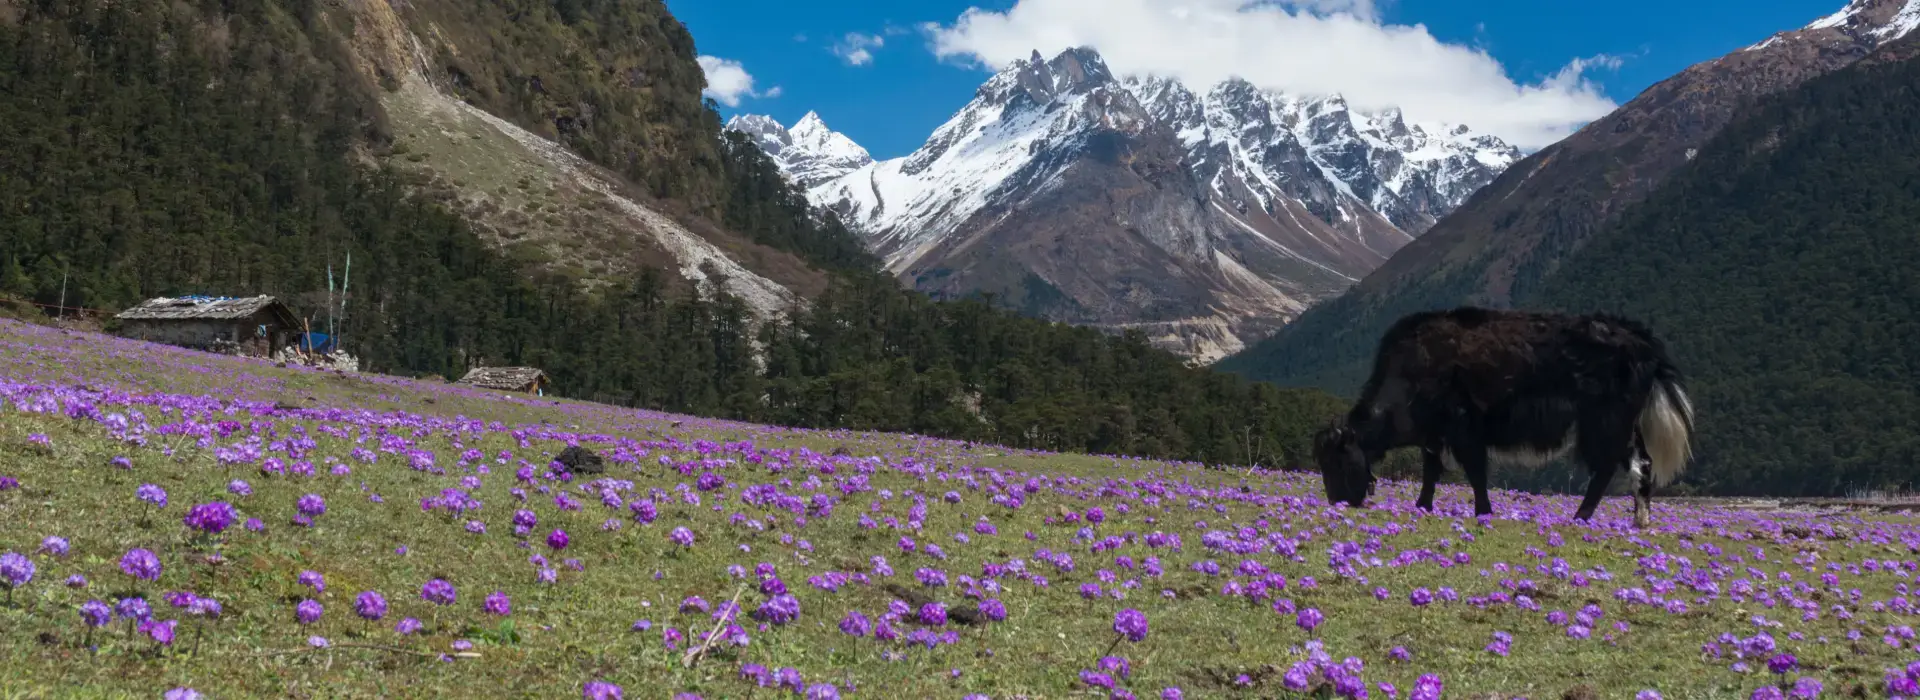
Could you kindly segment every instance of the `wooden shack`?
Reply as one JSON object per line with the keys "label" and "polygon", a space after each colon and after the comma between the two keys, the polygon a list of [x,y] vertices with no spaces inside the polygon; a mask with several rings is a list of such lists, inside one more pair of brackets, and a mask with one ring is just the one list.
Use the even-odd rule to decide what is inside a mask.
{"label": "wooden shack", "polygon": [[549,380],[546,374],[538,368],[526,367],[477,367],[468,371],[457,383],[495,390],[543,395]]}
{"label": "wooden shack", "polygon": [[153,298],[122,311],[114,317],[120,321],[118,334],[127,337],[196,349],[255,357],[269,357],[275,351],[293,344],[300,331],[300,321],[287,306],[271,296],[262,295],[251,297],[224,297],[194,296]]}

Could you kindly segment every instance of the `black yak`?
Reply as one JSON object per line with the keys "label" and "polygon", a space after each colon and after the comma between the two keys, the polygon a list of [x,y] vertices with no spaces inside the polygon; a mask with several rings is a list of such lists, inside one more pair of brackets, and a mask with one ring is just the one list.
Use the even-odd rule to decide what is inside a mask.
{"label": "black yak", "polygon": [[1458,464],[1475,490],[1475,515],[1491,514],[1487,488],[1488,461],[1540,465],[1573,452],[1592,477],[1575,518],[1589,520],[1617,471],[1625,468],[1635,481],[1635,527],[1648,525],[1652,488],[1672,482],[1688,461],[1694,413],[1678,372],[1661,343],[1645,326],[1633,320],[1605,314],[1573,315],[1463,307],[1408,315],[1395,323],[1381,340],[1372,372],[1352,410],[1314,436],[1314,457],[1321,470],[1329,502],[1363,506],[1375,480],[1370,467],[1391,449],[1412,446],[1423,450],[1423,485],[1417,506],[1431,511],[1436,481],[1447,464]]}

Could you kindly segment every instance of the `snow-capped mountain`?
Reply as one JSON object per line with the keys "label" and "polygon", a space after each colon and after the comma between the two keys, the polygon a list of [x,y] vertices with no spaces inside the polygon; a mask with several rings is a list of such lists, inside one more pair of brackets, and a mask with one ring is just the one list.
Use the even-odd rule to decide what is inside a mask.
{"label": "snow-capped mountain", "polygon": [[790,130],[769,117],[760,115],[741,115],[730,120],[726,128],[749,136],[797,183],[806,188],[812,188],[873,162],[868,152],[849,138],[828,128],[816,113],[809,111]]}
{"label": "snow-capped mountain", "polygon": [[1743,51],[1754,51],[1769,48],[1794,36],[1814,30],[1829,29],[1841,32],[1869,49],[1904,37],[1920,27],[1920,0],[1852,0],[1838,12],[1821,18],[1797,30],[1779,32],[1763,41],[1748,47]]}
{"label": "snow-capped mountain", "polygon": [[1095,51],[1082,48],[1016,62],[986,81],[972,100],[911,155],[855,164],[844,136],[828,137],[816,116],[784,133],[768,118],[743,115],[729,126],[762,141],[817,205],[833,211],[866,239],[894,273],[923,291],[946,295],[986,292],[1027,313],[1066,322],[1142,330],[1161,345],[1207,363],[1271,333],[1311,303],[1346,288],[1484,185],[1522,154],[1496,138],[1456,125],[1408,124],[1396,110],[1368,114],[1351,108],[1338,95],[1316,98],[1283,95],[1234,79],[1197,93],[1169,78],[1114,76]]}

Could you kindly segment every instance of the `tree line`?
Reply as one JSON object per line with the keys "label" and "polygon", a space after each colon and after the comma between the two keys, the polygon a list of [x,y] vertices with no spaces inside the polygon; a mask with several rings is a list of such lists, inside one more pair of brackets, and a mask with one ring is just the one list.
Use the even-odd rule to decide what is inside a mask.
{"label": "tree line", "polygon": [[[814,213],[764,154],[743,139],[723,136],[710,104],[690,123],[685,104],[699,104],[690,41],[641,42],[643,65],[672,75],[652,88],[686,93],[606,111],[565,138],[600,145],[582,150],[612,164],[646,144],[649,113],[670,133],[709,134],[713,147],[690,147],[697,157],[644,157],[655,193],[690,193],[683,210],[703,211],[755,241],[795,253],[831,275],[829,288],[783,322],[756,325],[742,303],[723,294],[702,295],[671,271],[644,270],[615,289],[587,293],[571,278],[522,270],[482,242],[459,216],[414,194],[399,173],[359,160],[391,140],[374,81],[362,76],[343,37],[309,4],[269,0],[199,0],[178,3],[93,1],[7,5],[0,19],[0,234],[0,293],[54,304],[64,285],[67,305],[118,308],[161,293],[276,294],[310,310],[326,295],[326,264],[353,257],[353,295],[341,331],[368,370],[454,377],[476,363],[541,365],[562,394],[630,406],[804,427],[895,430],[1048,449],[1279,466],[1304,462],[1308,432],[1343,406],[1318,391],[1284,390],[1189,366],[1136,335],[1118,336],[1020,317],[983,299],[936,301],[897,286],[836,220]],[[532,94],[505,89],[518,81],[470,67],[466,81],[478,100],[522,105],[506,112],[532,124],[566,108],[563,73]],[[678,38],[684,29],[636,21],[659,3],[563,3],[583,27],[638,27]],[[568,20],[553,9],[545,16],[558,32]],[[465,26],[510,36],[525,29]]]}

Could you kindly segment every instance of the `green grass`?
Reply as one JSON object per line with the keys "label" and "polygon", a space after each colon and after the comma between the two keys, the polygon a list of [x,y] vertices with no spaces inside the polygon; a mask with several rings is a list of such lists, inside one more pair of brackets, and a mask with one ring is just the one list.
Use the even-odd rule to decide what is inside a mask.
{"label": "green grass", "polygon": [[[1286,697],[1279,677],[1317,637],[1336,658],[1364,658],[1366,680],[1409,688],[1421,672],[1441,675],[1448,697],[1555,697],[1582,685],[1609,699],[1656,687],[1668,698],[1745,697],[1768,676],[1761,661],[1745,676],[1700,653],[1722,631],[1751,636],[1756,613],[1785,624],[1772,632],[1835,697],[1856,688],[1880,698],[1882,669],[1920,656],[1881,643],[1883,629],[1915,618],[1870,610],[1909,578],[1839,571],[1841,588],[1864,592],[1857,604],[1820,591],[1820,619],[1724,596],[1747,565],[1813,582],[1828,563],[1915,559],[1915,522],[1891,516],[1746,513],[1700,507],[1657,507],[1656,519],[1676,532],[1646,532],[1638,543],[1625,528],[1626,499],[1608,504],[1597,528],[1567,523],[1569,500],[1499,493],[1491,526],[1460,518],[1466,495],[1448,486],[1441,516],[1418,517],[1390,507],[1358,512],[1325,508],[1317,479],[1078,455],[1051,455],[898,436],[748,426],[374,376],[351,377],[181,352],[0,321],[0,397],[14,381],[267,402],[214,417],[241,426],[218,446],[238,444],[256,422],[266,444],[304,428],[315,440],[316,477],[263,476],[254,465],[225,467],[189,438],[153,433],[144,448],[113,439],[101,423],[0,405],[0,472],[23,485],[0,496],[0,551],[31,552],[50,534],[72,541],[68,557],[33,556],[39,572],[0,613],[0,697],[152,697],[180,685],[217,697],[577,697],[585,680],[618,682],[630,697],[782,697],[738,679],[741,663],[796,667],[808,682],[858,687],[851,697],[1089,697],[1078,677],[1113,642],[1112,615],[1126,606],[1143,610],[1153,626],[1147,640],[1114,647],[1133,667],[1128,687],[1144,698],[1177,684],[1191,697]],[[964,602],[953,577],[1022,557],[1049,585],[1002,578],[1006,621],[956,628],[960,642],[931,649],[846,637],[835,625],[850,608],[877,619],[893,597],[880,584],[897,583],[953,605]],[[564,511],[539,492],[520,505],[509,492],[517,459],[544,465],[568,433],[648,442],[638,470],[610,462],[607,477],[667,491],[656,521],[644,526],[569,487],[581,510]],[[705,635],[713,618],[675,610],[691,594],[717,605],[744,588],[725,568],[771,562],[802,608],[797,622],[763,631],[747,619],[748,647],[717,651],[690,668],[661,641],[664,627]],[[1283,533],[1313,532],[1294,560],[1269,552],[1253,556],[1290,580],[1282,596],[1325,612],[1327,622],[1311,636],[1269,607],[1219,593],[1240,556],[1205,549],[1202,534],[1243,527]],[[1634,563],[1657,548],[1704,566],[1706,543],[1743,556],[1716,600],[1679,615],[1614,600],[1616,587],[1650,587]],[[780,462],[777,451],[846,449],[871,468],[870,491],[844,496],[835,487],[863,464],[842,459],[830,474],[797,463],[778,474],[720,451],[729,485],[688,506],[673,493],[695,479],[658,463],[699,460],[694,441],[748,441]],[[164,650],[117,622],[86,637],[75,609],[83,600],[145,594],[161,618],[182,618],[178,640]],[[1383,562],[1404,550],[1467,551],[1473,562],[1444,569],[1430,563],[1363,569],[1369,584],[1338,579],[1326,553],[1338,541],[1366,545],[1376,533]],[[392,423],[388,430],[433,453],[446,476],[408,469],[404,456],[384,453],[371,465],[347,457],[356,444],[320,429]],[[467,448],[483,451],[478,535],[418,504],[472,472],[456,464]],[[740,488],[768,482],[805,500],[811,477],[838,500],[831,515],[799,525],[785,512],[741,503]],[[1184,551],[1153,550],[1138,542],[1098,554],[1073,536],[1082,525],[1049,522],[1099,504],[1107,514],[1098,535],[1179,533]],[[224,499],[267,525],[258,535],[236,526],[211,541],[194,538],[180,520],[190,504]],[[1545,574],[1480,574],[1498,563],[1537,565],[1559,556],[1577,572],[1601,565],[1614,577],[1580,589]],[[1538,581],[1540,612],[1467,604],[1508,577]],[[896,569],[892,577],[827,593],[807,584],[825,571],[866,571],[877,553]],[[225,608],[219,621],[186,620],[159,597],[180,589],[216,597]],[[1543,616],[1593,603],[1607,611],[1590,640],[1574,640]],[[159,583],[136,582],[117,571],[118,557],[132,546],[153,549],[167,566]],[[1141,582],[1122,599],[1083,600],[1076,591],[1105,568]],[[858,528],[859,514],[906,519],[912,492],[928,496],[921,532]],[[989,503],[992,472],[1016,488],[1031,475],[1046,481],[1017,511]],[[360,590],[380,590],[392,604],[386,620],[369,626],[352,614]],[[437,576],[457,585],[459,602],[439,611],[418,599],[422,583]],[[320,493],[329,506],[312,529],[290,524],[296,498]],[[1462,600],[1417,609],[1405,601],[1414,587],[1456,587]],[[1158,579],[1115,567],[1113,555],[1161,556],[1166,573]],[[274,414],[271,404],[378,411],[373,417]],[[528,549],[519,547],[508,518],[522,506],[540,515]],[[1780,532],[1820,524],[1848,527],[1858,538],[1794,538]],[[144,482],[165,487],[171,502],[156,513],[133,496]],[[945,548],[945,562],[897,549],[901,534]],[[310,596],[327,608],[318,624],[296,625],[293,607]],[[483,614],[480,600],[497,589],[512,597],[511,616]],[[924,590],[913,579],[919,566],[946,570],[949,587]],[[539,584],[529,554],[553,558],[559,582]],[[556,526],[573,535],[563,555],[547,552],[542,536]],[[1496,629],[1515,635],[1510,657],[1482,650]],[[1073,555],[1068,573],[1033,558],[1040,547]],[[307,568],[326,574],[326,592],[316,596],[295,581]],[[421,432],[403,425],[416,417],[475,421]],[[392,624],[405,615],[428,623],[423,633],[400,637]],[[1393,481],[1380,489],[1388,503],[1410,498],[1412,486]],[[685,551],[665,539],[679,525],[699,538]],[[472,642],[471,656],[439,660],[457,639]],[[727,520],[736,510],[769,525],[759,532]],[[155,427],[178,421],[151,406],[138,408]],[[1226,570],[1216,578],[1189,569],[1209,557]],[[524,446],[488,421],[531,430]],[[1157,507],[1139,500],[1148,485],[1169,491]],[[746,586],[741,607],[752,610],[768,597]],[[1815,574],[1793,563],[1804,551],[1819,554]],[[250,497],[225,493],[236,477],[253,485]],[[351,475],[327,475],[327,458],[348,462]],[[92,581],[80,591],[60,585],[72,573]],[[982,536],[971,529],[984,515],[999,532]],[[1389,661],[1392,646],[1411,649],[1412,662]],[[1834,603],[1850,605],[1853,621],[1833,617]],[[1235,689],[1240,673],[1259,680],[1257,688]],[[563,556],[581,559],[582,572],[558,566]],[[1602,642],[1616,619],[1632,626]],[[608,516],[623,520],[618,532],[599,528]],[[1316,591],[1299,588],[1302,575],[1320,579]],[[1385,603],[1368,594],[1376,584],[1391,592]],[[99,401],[101,414],[128,410]],[[316,634],[334,647],[307,647]]]}

